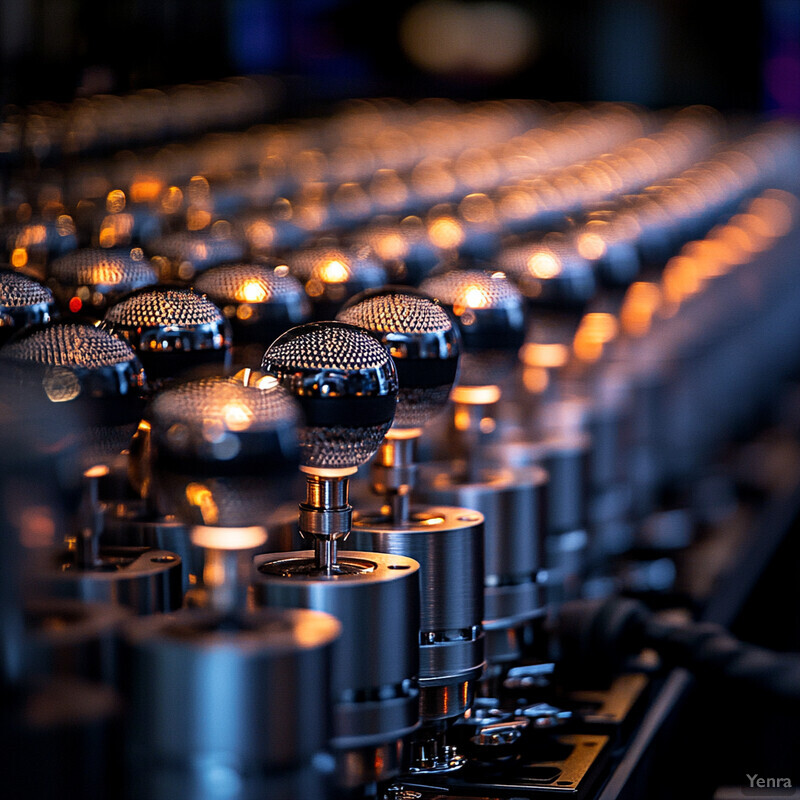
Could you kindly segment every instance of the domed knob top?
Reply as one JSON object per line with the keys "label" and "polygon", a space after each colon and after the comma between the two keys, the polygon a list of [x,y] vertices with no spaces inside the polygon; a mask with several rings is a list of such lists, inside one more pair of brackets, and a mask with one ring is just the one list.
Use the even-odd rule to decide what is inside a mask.
{"label": "domed knob top", "polygon": [[153,478],[151,491],[160,510],[193,524],[233,527],[260,525],[285,494],[287,479],[295,474],[299,459],[299,431],[303,415],[295,398],[272,378],[263,378],[251,385],[230,377],[212,376],[175,383],[154,397],[145,415],[150,425],[148,457]]}
{"label": "domed knob top", "polygon": [[338,315],[337,319],[369,330],[378,336],[390,352],[397,368],[399,387],[396,413],[393,427],[397,429],[420,428],[445,406],[458,371],[461,342],[458,327],[442,305],[421,291],[406,287],[388,288],[363,292],[349,301]]}
{"label": "domed knob top", "polygon": [[457,320],[462,338],[464,355],[459,383],[463,385],[479,385],[499,382],[507,369],[505,362],[513,360],[524,341],[526,323],[524,298],[515,285],[501,272],[492,272],[479,269],[455,269],[427,278],[419,288],[451,310]]}
{"label": "domed knob top", "polygon": [[27,328],[6,344],[2,350],[3,357],[55,367],[64,367],[74,370],[97,372],[122,364],[131,366],[139,374],[142,368],[135,353],[128,344],[111,334],[88,323],[59,320],[45,325],[38,325]]}
{"label": "domed knob top", "polygon": [[58,295],[61,303],[75,313],[79,312],[86,313],[87,309],[97,310],[102,317],[102,309],[131,290],[156,284],[158,279],[155,270],[145,258],[134,258],[130,251],[95,248],[81,248],[73,251],[52,261],[48,269],[51,284]]}
{"label": "domed knob top", "polygon": [[152,286],[130,292],[107,310],[100,327],[127,341],[140,356],[150,381],[172,378],[205,365],[228,365],[231,345],[230,326],[217,306],[203,295],[186,288],[162,286]]}
{"label": "domed knob top", "polygon": [[74,321],[58,320],[50,323],[29,326],[19,332],[0,349],[0,359],[6,362],[1,371],[12,365],[25,369],[25,381],[36,380],[50,401],[59,406],[69,405],[77,409],[86,430],[82,442],[84,449],[83,457],[90,463],[94,458],[103,461],[119,452],[125,447],[141,417],[147,380],[142,362],[127,343],[92,324]]}
{"label": "domed knob top", "polygon": [[215,470],[235,471],[239,468],[248,469],[255,465],[262,471],[269,471],[287,464],[297,463],[297,429],[301,420],[301,413],[295,398],[272,378],[261,379],[254,385],[246,385],[237,379],[223,376],[213,376],[179,382],[160,392],[153,398],[147,413],[157,457],[201,468],[205,463]]}
{"label": "domed knob top", "polygon": [[375,453],[394,418],[398,387],[397,369],[389,353],[379,339],[365,329],[344,322],[330,321],[297,326],[284,333],[265,351],[261,370],[278,379],[281,385],[297,397],[304,412],[306,424],[300,435],[302,465],[308,470],[343,470],[351,472]]}
{"label": "domed knob top", "polygon": [[49,322],[56,313],[55,299],[50,289],[31,277],[10,269],[0,269],[0,345],[16,332],[27,325],[44,324]]}

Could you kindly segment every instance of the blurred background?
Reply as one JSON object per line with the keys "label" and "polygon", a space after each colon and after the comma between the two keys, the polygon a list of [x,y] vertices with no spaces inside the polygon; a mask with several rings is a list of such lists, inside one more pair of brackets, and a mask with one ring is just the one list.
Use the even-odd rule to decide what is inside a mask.
{"label": "blurred background", "polygon": [[455,98],[530,97],[557,101],[622,100],[658,107],[702,102],[728,112],[800,114],[800,3],[796,0],[744,0],[738,4],[691,0],[382,0],[3,0],[0,21],[0,100],[3,106],[48,100],[62,102],[99,93],[119,93],[189,81],[213,80],[234,75],[268,75],[280,78],[282,112],[312,111],[340,98],[389,95],[412,99],[436,94]]}

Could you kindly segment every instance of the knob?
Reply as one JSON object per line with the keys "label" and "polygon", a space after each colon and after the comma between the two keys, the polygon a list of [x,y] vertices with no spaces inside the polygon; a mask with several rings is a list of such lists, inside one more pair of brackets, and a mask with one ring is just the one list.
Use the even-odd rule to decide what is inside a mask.
{"label": "knob", "polygon": [[436,299],[451,312],[458,323],[463,343],[460,375],[451,395],[454,405],[450,447],[455,446],[457,456],[465,459],[468,465],[475,466],[485,441],[494,434],[498,424],[499,400],[513,378],[519,350],[524,341],[526,324],[524,299],[519,291],[502,273],[476,269],[453,269],[429,278],[421,284],[420,289]]}
{"label": "knob", "polygon": [[312,303],[314,320],[324,320],[332,318],[349,298],[366,289],[380,287],[387,283],[388,276],[386,268],[369,247],[357,246],[347,247],[321,242],[297,250],[288,260],[291,273],[301,281]]}
{"label": "knob", "polygon": [[262,371],[275,376],[282,385],[297,397],[304,412],[306,423],[300,434],[301,462],[304,472],[340,470],[350,475],[374,454],[394,419],[398,388],[397,370],[389,353],[378,338],[361,328],[341,322],[331,321],[298,326],[281,335],[265,352],[262,362]]}
{"label": "knob", "polygon": [[273,265],[259,262],[223,265],[209,269],[200,275],[194,283],[195,290],[205,295],[220,309],[231,324],[233,339],[233,359],[236,364],[245,365],[258,364],[267,346],[289,328],[308,322],[311,318],[311,305],[301,283],[289,273],[288,267],[282,264]]}
{"label": "knob", "polygon": [[48,323],[57,313],[55,299],[50,289],[32,278],[9,269],[0,269],[0,346],[14,334],[27,325]]}
{"label": "knob", "polygon": [[188,524],[237,527],[261,524],[272,503],[280,500],[274,489],[288,473],[293,474],[299,462],[298,431],[301,415],[296,399],[273,379],[265,378],[251,385],[230,377],[216,376],[179,382],[155,395],[145,414],[149,427],[148,457],[158,473],[148,488],[157,495],[160,513],[174,515]]}
{"label": "knob", "polygon": [[48,282],[63,312],[100,319],[108,308],[129,291],[158,283],[156,272],[139,250],[108,250],[96,248],[86,248],[73,251],[52,261],[48,269],[49,277]]}
{"label": "knob", "polygon": [[85,466],[91,466],[98,462],[110,463],[127,446],[141,417],[146,380],[142,363],[128,344],[91,324],[74,321],[60,320],[43,325],[28,326],[6,343],[0,352],[0,357],[3,361],[29,365],[41,374],[42,387],[52,403],[71,403],[76,409],[84,428],[83,442]]}
{"label": "knob", "polygon": [[294,397],[273,378],[264,378],[250,385],[233,378],[218,376],[179,382],[157,394],[146,412],[149,429],[149,447],[144,450],[150,464],[147,489],[159,514],[172,517],[189,527],[192,560],[201,564],[202,584],[192,595],[189,601],[227,611],[242,607],[249,579],[250,557],[256,548],[276,550],[273,541],[268,548],[268,515],[286,493],[288,476],[295,476],[298,462],[298,429],[302,414]]}
{"label": "knob", "polygon": [[329,573],[335,568],[337,541],[349,535],[352,515],[348,499],[348,477],[374,455],[393,422],[398,390],[397,370],[389,353],[378,338],[362,328],[338,321],[301,325],[284,333],[267,349],[262,361],[262,371],[273,376],[299,400],[306,421],[299,433],[301,470],[307,474],[306,502],[300,505],[300,534],[314,539],[316,566]]}
{"label": "knob", "polygon": [[187,282],[206,269],[228,262],[238,261],[245,257],[246,249],[243,241],[229,230],[230,226],[222,220],[224,224],[222,228],[172,232],[146,242],[145,250],[152,258],[162,282]]}
{"label": "knob", "polygon": [[504,364],[498,363],[500,355],[511,352],[514,357],[524,340],[526,323],[523,296],[503,273],[477,269],[453,269],[438,275],[431,276],[420,285],[420,289],[452,311],[458,323],[463,341],[464,355],[459,385],[486,385],[488,377],[495,377]]}
{"label": "knob", "polygon": [[376,492],[385,494],[397,522],[408,520],[408,502],[413,483],[414,464],[413,445],[423,426],[445,408],[458,371],[461,341],[457,326],[439,303],[418,290],[401,287],[390,287],[359,294],[346,304],[337,319],[369,330],[379,337],[391,354],[397,369],[399,388],[394,422],[381,446],[377,463],[372,466]]}
{"label": "knob", "polygon": [[230,327],[217,306],[204,296],[187,288],[154,286],[135,290],[107,309],[99,328],[125,340],[134,350],[142,361],[152,388],[157,390],[164,382],[194,370],[221,371],[230,363],[231,335]]}

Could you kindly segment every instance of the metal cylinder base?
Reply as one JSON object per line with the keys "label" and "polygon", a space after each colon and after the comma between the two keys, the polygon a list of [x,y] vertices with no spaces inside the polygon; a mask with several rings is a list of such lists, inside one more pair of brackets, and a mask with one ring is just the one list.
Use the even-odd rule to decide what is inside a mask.
{"label": "metal cylinder base", "polygon": [[422,703],[423,720],[460,716],[468,708],[467,697],[472,691],[453,691],[453,686],[461,686],[480,677],[484,669],[483,598],[483,515],[467,508],[432,506],[411,509],[408,524],[397,524],[390,518],[378,513],[357,513],[350,537],[345,544],[360,549],[408,556],[420,563],[420,660],[419,679],[422,693],[430,698],[437,694],[447,698],[446,703]]}
{"label": "metal cylinder base", "polygon": [[126,626],[125,635],[130,681],[127,691],[130,713],[126,758],[134,785],[149,789],[145,796],[158,800],[175,797],[208,799],[223,796],[252,797],[271,787],[276,793],[261,796],[291,797],[290,788],[320,784],[312,766],[316,755],[326,749],[330,720],[330,676],[332,648],[340,632],[340,624],[328,615],[305,610],[267,610],[233,616],[205,610],[185,609],[172,614],[137,619]]}
{"label": "metal cylinder base", "polygon": [[254,560],[256,571],[254,598],[258,605],[275,608],[311,608],[329,613],[342,623],[342,635],[335,647],[332,671],[334,704],[332,749],[341,769],[336,779],[342,787],[360,786],[368,771],[373,780],[382,780],[398,773],[401,757],[369,762],[364,753],[403,752],[404,740],[419,727],[419,692],[415,685],[419,662],[419,564],[410,558],[371,552],[341,552],[334,571],[329,575],[317,569],[312,551],[293,551],[288,553],[259,555]]}

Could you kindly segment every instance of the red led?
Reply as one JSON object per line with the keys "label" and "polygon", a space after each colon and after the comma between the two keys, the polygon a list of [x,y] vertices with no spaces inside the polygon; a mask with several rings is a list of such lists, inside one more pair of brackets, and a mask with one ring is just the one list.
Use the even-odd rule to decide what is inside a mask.
{"label": "red led", "polygon": [[69,310],[73,313],[79,312],[82,307],[82,301],[79,297],[75,296],[70,299],[69,304]]}

